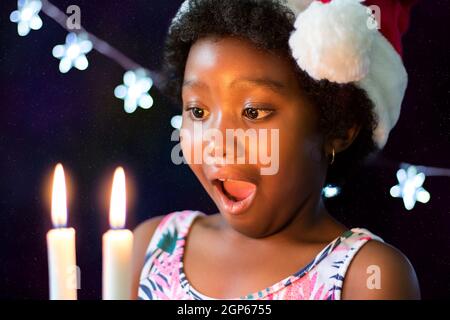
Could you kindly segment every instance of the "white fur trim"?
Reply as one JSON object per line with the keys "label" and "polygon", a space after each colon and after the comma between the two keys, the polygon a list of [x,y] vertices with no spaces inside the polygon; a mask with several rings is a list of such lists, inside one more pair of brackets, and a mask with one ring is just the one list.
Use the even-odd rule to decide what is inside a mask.
{"label": "white fur trim", "polygon": [[381,150],[384,147],[387,141],[390,132],[397,122],[400,114],[402,102],[407,85],[408,79],[407,73],[401,58],[386,38],[378,32],[373,42],[370,58],[371,62],[370,69],[368,75],[363,79],[355,83],[361,88],[364,89],[374,104],[376,114],[378,118],[378,125],[374,131],[373,138]]}

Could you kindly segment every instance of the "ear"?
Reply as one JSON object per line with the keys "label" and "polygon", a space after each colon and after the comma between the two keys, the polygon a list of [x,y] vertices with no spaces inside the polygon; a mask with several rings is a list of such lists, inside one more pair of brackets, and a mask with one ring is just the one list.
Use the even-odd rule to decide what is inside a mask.
{"label": "ear", "polygon": [[348,129],[346,133],[343,137],[335,138],[329,141],[327,144],[326,150],[326,154],[331,154],[334,147],[335,153],[337,153],[342,152],[350,146],[356,138],[359,133],[361,129],[361,125],[355,125]]}

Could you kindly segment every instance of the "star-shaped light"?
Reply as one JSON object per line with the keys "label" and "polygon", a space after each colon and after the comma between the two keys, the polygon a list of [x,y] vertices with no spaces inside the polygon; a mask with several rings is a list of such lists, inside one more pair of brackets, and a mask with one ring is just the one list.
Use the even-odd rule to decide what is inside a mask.
{"label": "star-shaped light", "polygon": [[181,129],[182,123],[182,116],[180,115],[176,115],[172,117],[170,122],[172,127],[175,129]]}
{"label": "star-shaped light", "polygon": [[416,201],[426,203],[430,200],[430,196],[429,192],[425,190],[422,186],[425,179],[425,174],[421,172],[417,174],[417,168],[414,166],[410,166],[406,169],[401,169],[397,171],[397,177],[399,184],[394,186],[390,189],[390,193],[392,197],[403,198],[404,205],[407,210],[410,210],[414,208]]}
{"label": "star-shaped light", "polygon": [[88,61],[85,55],[92,50],[93,46],[92,42],[88,39],[88,35],[84,33],[79,34],[73,33],[69,33],[66,38],[65,44],[55,46],[52,51],[53,56],[60,59],[59,70],[63,73],[67,73],[73,66],[79,70],[85,70],[88,66]]}
{"label": "star-shaped light", "polygon": [[144,69],[139,69],[135,70],[130,70],[125,73],[123,77],[123,83],[115,88],[114,93],[117,98],[124,100],[124,110],[128,113],[132,113],[136,110],[138,106],[144,109],[149,109],[153,104],[153,99],[148,93],[153,84],[152,80]]}
{"label": "star-shaped light", "polygon": [[336,186],[330,185],[326,185],[322,190],[323,195],[327,198],[331,198],[337,196],[340,192],[340,188]]}
{"label": "star-shaped light", "polygon": [[10,21],[17,23],[17,28],[19,36],[25,36],[29,33],[31,29],[36,30],[40,29],[42,26],[42,21],[38,14],[42,7],[42,2],[39,0],[18,0],[18,9],[14,11],[10,14]]}

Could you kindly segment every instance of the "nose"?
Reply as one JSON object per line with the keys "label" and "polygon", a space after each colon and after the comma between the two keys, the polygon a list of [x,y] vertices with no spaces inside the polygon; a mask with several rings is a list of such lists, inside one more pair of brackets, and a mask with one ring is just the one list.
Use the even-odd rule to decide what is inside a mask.
{"label": "nose", "polygon": [[206,148],[205,156],[209,158],[210,164],[219,165],[223,165],[228,162],[233,160],[235,156],[235,149],[237,145],[237,140],[233,130],[237,127],[234,115],[226,112],[219,112],[216,118],[212,120],[204,133],[205,148]]}
{"label": "nose", "polygon": [[212,131],[208,131],[204,137],[205,145],[204,153],[206,158],[207,164],[216,165],[224,165],[230,161],[234,158],[234,138],[230,141],[227,139],[225,131],[223,131],[216,129],[209,129]]}

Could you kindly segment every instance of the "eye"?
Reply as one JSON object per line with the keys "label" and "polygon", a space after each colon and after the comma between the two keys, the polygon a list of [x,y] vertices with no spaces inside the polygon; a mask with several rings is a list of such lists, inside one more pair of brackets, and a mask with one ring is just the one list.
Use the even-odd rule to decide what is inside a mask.
{"label": "eye", "polygon": [[267,117],[274,112],[273,111],[273,110],[262,108],[248,107],[243,110],[242,115],[250,120],[260,120]]}
{"label": "eye", "polygon": [[210,112],[205,109],[197,106],[195,107],[188,107],[187,106],[186,111],[190,113],[190,117],[194,120],[202,120],[206,118],[209,114],[209,113]]}

